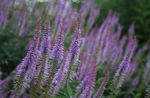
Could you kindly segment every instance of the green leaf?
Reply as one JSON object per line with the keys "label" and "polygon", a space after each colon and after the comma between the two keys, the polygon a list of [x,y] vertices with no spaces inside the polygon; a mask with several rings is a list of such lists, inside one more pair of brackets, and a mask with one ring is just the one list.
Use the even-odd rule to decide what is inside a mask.
{"label": "green leaf", "polygon": [[73,95],[73,91],[70,85],[71,84],[67,84],[67,91],[70,97],[71,96]]}

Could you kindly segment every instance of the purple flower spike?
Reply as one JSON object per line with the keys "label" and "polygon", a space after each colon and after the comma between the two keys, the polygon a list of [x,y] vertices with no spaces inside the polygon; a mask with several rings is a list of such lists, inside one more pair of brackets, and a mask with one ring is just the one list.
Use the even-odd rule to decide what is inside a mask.
{"label": "purple flower spike", "polygon": [[92,7],[90,10],[90,15],[88,21],[88,23],[91,27],[94,23],[96,18],[98,17],[99,13],[99,8],[97,7]]}
{"label": "purple flower spike", "polygon": [[34,48],[38,48],[40,43],[40,38],[42,26],[41,28],[41,18],[39,18],[36,28],[35,34],[33,38],[34,43],[33,41],[34,47]]}
{"label": "purple flower spike", "polygon": [[57,61],[61,62],[62,58],[63,60],[64,52],[64,32],[62,26],[61,22],[59,25],[60,29],[60,31],[59,29],[55,39],[55,45],[53,46],[52,55],[52,59]]}
{"label": "purple flower spike", "polygon": [[82,51],[81,56],[80,64],[79,64],[77,72],[77,79],[81,80],[84,76],[85,71],[86,67],[85,64],[86,56],[84,52],[85,51]]}
{"label": "purple flower spike", "polygon": [[81,82],[79,86],[78,88],[77,86],[77,96],[79,96],[79,98],[91,98],[93,91],[95,83],[97,68],[96,62],[97,63],[96,61],[93,61],[91,66],[89,66],[89,68],[87,70],[86,76],[84,78]]}
{"label": "purple flower spike", "polygon": [[80,49],[80,36],[81,32],[80,25],[80,18],[78,21],[77,28],[73,37],[73,39],[70,47],[69,50],[75,58],[74,61],[76,65],[78,62],[79,55]]}
{"label": "purple flower spike", "polygon": [[[137,45],[136,39],[131,37],[130,37],[126,50],[125,56],[124,57],[115,75],[115,76],[119,76],[123,70],[124,72],[126,68],[128,68],[131,62],[131,60],[136,49]],[[126,71],[127,71],[127,70],[126,69]]]}
{"label": "purple flower spike", "polygon": [[67,57],[67,55],[65,55],[64,62],[63,62],[55,75],[51,85],[51,88],[53,85],[53,93],[58,93],[56,92],[60,89],[61,83],[65,76],[65,73],[63,71],[65,66],[65,62]]}
{"label": "purple flower spike", "polygon": [[23,0],[22,7],[22,11],[19,19],[19,23],[18,26],[21,27],[19,26],[24,25],[26,18],[27,14],[26,16],[27,12],[26,14],[26,2],[27,1]]}
{"label": "purple flower spike", "polygon": [[48,20],[47,20],[45,24],[45,32],[43,36],[43,37],[40,48],[41,53],[42,53],[46,52],[44,53],[50,52],[50,24]]}

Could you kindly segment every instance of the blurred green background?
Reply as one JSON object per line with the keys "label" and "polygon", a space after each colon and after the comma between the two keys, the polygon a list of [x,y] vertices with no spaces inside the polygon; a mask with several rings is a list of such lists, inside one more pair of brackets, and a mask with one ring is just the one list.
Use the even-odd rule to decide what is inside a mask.
{"label": "blurred green background", "polygon": [[150,0],[96,0],[97,4],[101,7],[101,17],[99,17],[99,21],[101,22],[107,14],[110,9],[111,9],[116,12],[118,12],[120,15],[120,22],[123,26],[123,31],[125,34],[128,30],[129,25],[133,22],[135,22],[135,33],[137,37],[139,40],[140,45],[144,45],[145,44],[150,43]]}

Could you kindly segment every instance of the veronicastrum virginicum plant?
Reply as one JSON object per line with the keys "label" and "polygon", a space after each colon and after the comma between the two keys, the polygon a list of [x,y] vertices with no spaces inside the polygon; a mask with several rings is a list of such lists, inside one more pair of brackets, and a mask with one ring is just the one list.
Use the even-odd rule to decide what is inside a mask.
{"label": "veronicastrum virginicum plant", "polygon": [[[45,9],[39,10],[36,12],[33,11],[37,2],[33,0],[29,7],[29,12],[26,10],[27,6],[25,0],[22,3],[22,14],[18,17],[20,17],[17,24],[19,29],[21,26],[21,32],[29,20],[27,20],[28,13],[32,14],[33,13],[39,17],[34,35],[29,42],[27,46],[27,51],[25,56],[20,64],[16,66],[16,67],[8,77],[0,81],[0,97],[5,98],[30,98],[34,97],[45,98],[56,98],[60,96],[64,98],[70,98],[68,97],[79,98],[101,98],[104,96],[111,98],[116,98],[119,94],[123,85],[126,84],[126,81],[129,81],[132,87],[136,87],[140,81],[140,74],[141,72],[137,72],[139,67],[142,61],[140,61],[140,56],[146,52],[150,48],[146,46],[140,49],[139,49],[136,37],[134,35],[135,32],[134,27],[134,23],[132,23],[128,31],[128,35],[122,35],[122,28],[123,28],[119,22],[119,17],[118,13],[109,12],[106,18],[100,26],[95,24],[96,18],[98,17],[100,10],[95,4],[95,3],[89,0],[87,1],[83,0],[82,4],[78,12],[71,6],[69,2],[62,0],[59,2],[49,1]],[[140,90],[144,90],[143,85],[149,85],[149,78],[147,80],[149,69],[149,56],[148,61],[145,71],[144,75],[144,79],[140,85]],[[8,25],[6,21],[2,22],[4,18],[0,17],[0,24],[4,29]],[[6,0],[12,6],[7,6],[9,11],[9,7],[17,5],[17,2],[12,0],[13,1]],[[146,89],[146,97],[149,96],[149,86]],[[63,95],[60,93],[64,92],[64,94],[67,87],[68,95]],[[41,13],[45,13],[49,14],[42,17]],[[6,12],[2,9],[0,9],[2,13]],[[75,87],[71,88],[70,85],[75,85]],[[20,35],[25,35],[25,33],[20,33]],[[42,20],[45,21],[43,26]],[[14,15],[18,15],[14,11]],[[106,90],[108,94],[104,94]],[[4,0],[2,3],[6,3]],[[69,36],[72,35],[72,38]],[[135,74],[136,71],[138,74]],[[47,17],[45,20],[45,16]]]}

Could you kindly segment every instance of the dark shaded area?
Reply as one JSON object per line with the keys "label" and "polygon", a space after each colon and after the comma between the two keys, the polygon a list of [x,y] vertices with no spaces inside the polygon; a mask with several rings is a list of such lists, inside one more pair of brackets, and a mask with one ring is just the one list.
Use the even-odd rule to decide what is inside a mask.
{"label": "dark shaded area", "polygon": [[25,38],[23,38],[19,37],[17,33],[14,32],[16,31],[11,31],[7,28],[3,30],[0,33],[0,67],[3,73],[3,77],[7,76],[15,67],[15,66],[19,64],[23,57],[25,53],[25,47],[27,43],[27,39]]}

